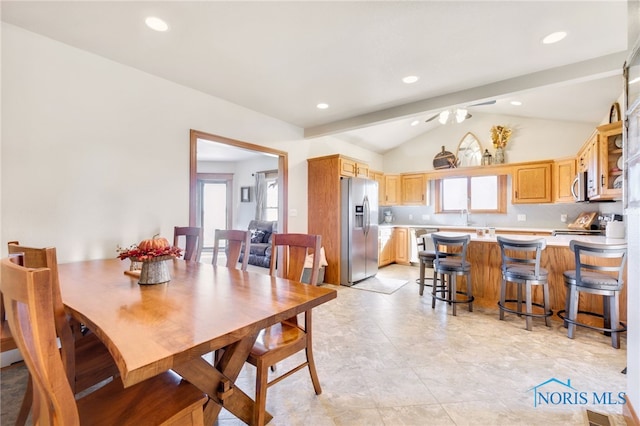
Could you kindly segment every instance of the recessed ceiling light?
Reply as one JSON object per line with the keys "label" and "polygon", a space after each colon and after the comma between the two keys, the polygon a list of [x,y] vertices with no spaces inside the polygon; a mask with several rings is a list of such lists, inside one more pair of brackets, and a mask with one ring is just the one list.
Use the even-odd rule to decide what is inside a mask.
{"label": "recessed ceiling light", "polygon": [[543,44],[552,44],[560,41],[564,39],[567,35],[567,33],[563,31],[558,31],[560,32],[555,32],[550,34],[545,37],[542,41]]}
{"label": "recessed ceiling light", "polygon": [[145,24],[150,28],[156,31],[162,32],[167,31],[169,27],[167,23],[161,19],[156,17],[149,17],[145,19]]}
{"label": "recessed ceiling light", "polygon": [[415,120],[410,123],[411,126],[415,126],[421,123],[420,122],[419,120]]}
{"label": "recessed ceiling light", "polygon": [[318,103],[317,106],[318,109],[328,109],[329,107],[330,106],[326,103]]}
{"label": "recessed ceiling light", "polygon": [[522,102],[520,101],[511,101],[510,104],[516,106],[521,106],[522,104]]}
{"label": "recessed ceiling light", "polygon": [[407,84],[411,84],[416,82],[420,79],[419,78],[418,76],[407,76],[403,78],[402,81]]}

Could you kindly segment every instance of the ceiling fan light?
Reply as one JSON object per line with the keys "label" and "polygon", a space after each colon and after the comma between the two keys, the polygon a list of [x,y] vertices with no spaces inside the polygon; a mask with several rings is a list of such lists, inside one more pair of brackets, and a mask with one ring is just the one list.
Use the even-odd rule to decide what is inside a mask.
{"label": "ceiling fan light", "polygon": [[447,109],[446,111],[442,111],[439,115],[439,117],[438,121],[442,124],[446,124],[448,120],[450,113]]}
{"label": "ceiling fan light", "polygon": [[463,122],[466,119],[468,111],[465,109],[457,109],[455,115],[456,122],[459,123]]}

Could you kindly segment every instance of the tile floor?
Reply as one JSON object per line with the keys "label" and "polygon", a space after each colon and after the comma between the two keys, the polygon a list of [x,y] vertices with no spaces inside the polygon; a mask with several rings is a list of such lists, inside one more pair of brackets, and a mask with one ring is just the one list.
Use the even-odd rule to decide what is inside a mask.
{"label": "tile floor", "polygon": [[[624,425],[621,405],[593,403],[593,393],[600,395],[610,392],[615,397],[626,388],[626,376],[620,373],[626,363],[626,339],[622,339],[622,349],[616,350],[610,346],[610,339],[593,331],[578,328],[575,340],[569,340],[559,321],[554,321],[552,329],[545,327],[542,320],[534,320],[533,332],[524,330],[524,319],[508,314],[505,321],[499,321],[497,310],[476,308],[471,314],[462,306],[457,317],[450,316],[450,308],[441,302],[432,310],[430,296],[418,296],[417,267],[391,265],[380,270],[380,277],[405,278],[410,282],[391,295],[337,286],[338,298],[314,310],[314,352],[323,393],[315,396],[307,371],[301,371],[269,389],[267,408],[274,416],[271,425],[587,425],[586,409],[609,414],[612,425]],[[534,387],[553,378],[564,383],[570,380],[569,402],[575,401],[576,392],[583,392],[587,404],[555,404],[541,402],[534,408]],[[254,369],[247,364],[239,380],[239,386],[249,394],[253,394]],[[557,397],[567,389],[555,382],[538,388]],[[217,424],[227,426],[243,424],[223,411]],[[5,405],[7,396],[2,390],[2,424],[10,424]],[[3,383],[8,373],[2,372]]]}

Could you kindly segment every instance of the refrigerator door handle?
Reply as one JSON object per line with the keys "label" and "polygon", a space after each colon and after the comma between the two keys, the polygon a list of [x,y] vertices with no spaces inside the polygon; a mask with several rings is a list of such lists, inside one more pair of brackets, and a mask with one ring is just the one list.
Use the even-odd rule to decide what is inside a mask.
{"label": "refrigerator door handle", "polygon": [[363,230],[365,235],[369,235],[368,234],[370,226],[370,210],[369,201],[367,196],[366,195],[363,201],[364,211],[364,217]]}

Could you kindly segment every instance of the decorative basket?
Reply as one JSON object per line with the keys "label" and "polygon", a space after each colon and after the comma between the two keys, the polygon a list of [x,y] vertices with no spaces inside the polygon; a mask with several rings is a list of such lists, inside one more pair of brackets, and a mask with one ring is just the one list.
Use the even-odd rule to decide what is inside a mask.
{"label": "decorative basket", "polygon": [[131,258],[132,262],[142,262],[142,268],[140,272],[139,284],[143,285],[160,284],[169,282],[171,278],[166,260],[174,258],[174,256],[168,255],[153,258],[142,261],[137,258]]}

